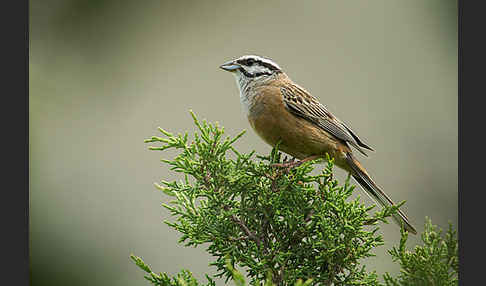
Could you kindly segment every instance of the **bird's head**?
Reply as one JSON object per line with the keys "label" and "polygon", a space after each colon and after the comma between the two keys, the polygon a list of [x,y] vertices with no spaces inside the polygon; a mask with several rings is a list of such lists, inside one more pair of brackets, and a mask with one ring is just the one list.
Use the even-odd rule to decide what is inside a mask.
{"label": "bird's head", "polygon": [[246,83],[251,81],[260,80],[264,80],[272,77],[275,75],[282,73],[281,68],[272,60],[268,58],[263,57],[254,55],[246,55],[241,57],[234,60],[228,61],[219,67],[226,71],[232,72],[240,83]]}

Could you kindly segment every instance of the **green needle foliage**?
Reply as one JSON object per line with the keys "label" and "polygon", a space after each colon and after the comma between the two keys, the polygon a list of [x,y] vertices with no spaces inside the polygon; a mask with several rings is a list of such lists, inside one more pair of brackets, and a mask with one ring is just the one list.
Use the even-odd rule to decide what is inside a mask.
{"label": "green needle foliage", "polygon": [[147,273],[144,277],[154,285],[163,286],[214,286],[216,285],[213,279],[207,275],[206,276],[208,283],[206,284],[200,284],[193,276],[191,272],[187,270],[183,270],[175,277],[171,278],[165,273],[161,273],[157,274],[152,271],[148,265],[146,265],[142,259],[131,254],[131,258],[135,263],[138,266]]}
{"label": "green needle foliage", "polygon": [[[372,249],[383,244],[383,238],[377,232],[379,222],[386,222],[398,207],[389,207],[371,214],[372,207],[364,206],[358,199],[350,201],[354,186],[349,185],[349,177],[342,186],[332,177],[333,159],[328,156],[324,170],[316,175],[311,174],[315,162],[307,162],[295,168],[284,168],[273,165],[282,162],[282,156],[275,147],[269,156],[255,156],[254,152],[242,154],[232,146],[245,132],[239,134],[233,138],[223,138],[224,130],[217,125],[198,120],[195,115],[191,113],[198,130],[190,141],[187,133],[175,135],[159,128],[164,137],[154,136],[144,141],[163,143],[158,147],[149,147],[153,150],[175,149],[179,152],[175,158],[162,161],[168,164],[173,171],[182,173],[181,180],[169,182],[163,181],[155,186],[173,199],[169,204],[163,204],[175,219],[165,223],[182,234],[180,242],[187,246],[205,245],[207,251],[215,258],[211,265],[217,268],[216,277],[231,279],[239,286],[246,283],[235,267],[246,270],[251,285],[379,285],[377,273],[368,271],[359,263],[362,259],[372,256]],[[144,276],[155,285],[199,285],[189,272],[183,271],[171,280],[166,274],[155,274],[139,257],[131,256],[136,264],[149,274]],[[207,275],[209,286],[215,283]]]}
{"label": "green needle foliage", "polygon": [[456,232],[449,223],[449,228],[444,237],[442,237],[442,230],[437,230],[436,226],[432,225],[431,220],[427,218],[424,233],[420,236],[423,242],[423,246],[416,246],[413,252],[406,250],[405,246],[408,236],[408,234],[402,230],[402,235],[399,247],[395,247],[389,251],[394,261],[399,261],[402,269],[400,275],[396,278],[392,278],[387,272],[384,277],[387,286],[438,285],[445,286],[454,285],[458,285],[458,270],[459,266],[458,257],[458,242]]}

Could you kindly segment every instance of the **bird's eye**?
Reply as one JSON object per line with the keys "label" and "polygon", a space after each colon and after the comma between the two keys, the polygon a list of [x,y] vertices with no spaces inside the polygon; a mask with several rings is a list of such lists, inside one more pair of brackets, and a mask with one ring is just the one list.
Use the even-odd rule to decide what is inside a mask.
{"label": "bird's eye", "polygon": [[255,62],[255,60],[253,59],[248,59],[247,61],[247,65],[250,66],[252,66]]}

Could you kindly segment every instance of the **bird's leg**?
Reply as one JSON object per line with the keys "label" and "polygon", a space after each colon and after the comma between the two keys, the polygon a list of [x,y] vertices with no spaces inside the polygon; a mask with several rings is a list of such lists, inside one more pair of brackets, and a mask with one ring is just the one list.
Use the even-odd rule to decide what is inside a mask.
{"label": "bird's leg", "polygon": [[288,157],[285,155],[283,158],[282,162],[285,163],[289,161]]}
{"label": "bird's leg", "polygon": [[288,162],[279,163],[273,164],[271,166],[291,169],[299,166],[304,163],[308,161],[314,160],[322,157],[322,155],[312,155],[312,156],[305,158],[299,161],[295,161],[295,158],[293,158]]}
{"label": "bird's leg", "polygon": [[295,162],[296,158],[294,157],[288,157],[286,155],[282,161],[282,163],[290,163]]}

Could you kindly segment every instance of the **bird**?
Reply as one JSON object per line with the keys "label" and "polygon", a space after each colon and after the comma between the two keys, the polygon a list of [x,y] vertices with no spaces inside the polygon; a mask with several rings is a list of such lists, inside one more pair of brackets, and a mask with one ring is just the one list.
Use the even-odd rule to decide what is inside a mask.
{"label": "bird", "polygon": [[[348,172],[361,186],[372,199],[383,206],[396,206],[389,196],[377,185],[353,153],[352,147],[362,154],[367,156],[366,150],[375,151],[361,139],[351,130],[349,126],[335,116],[322,104],[306,90],[292,81],[276,62],[267,57],[255,55],[245,55],[226,62],[219,67],[233,74],[236,80],[242,108],[251,126],[258,136],[271,146],[279,145],[280,150],[295,158],[299,159],[298,164],[319,158],[325,159],[326,153],[334,159],[334,164]],[[410,233],[417,234],[416,230],[402,211],[398,208],[396,213],[392,217],[393,221]]]}

